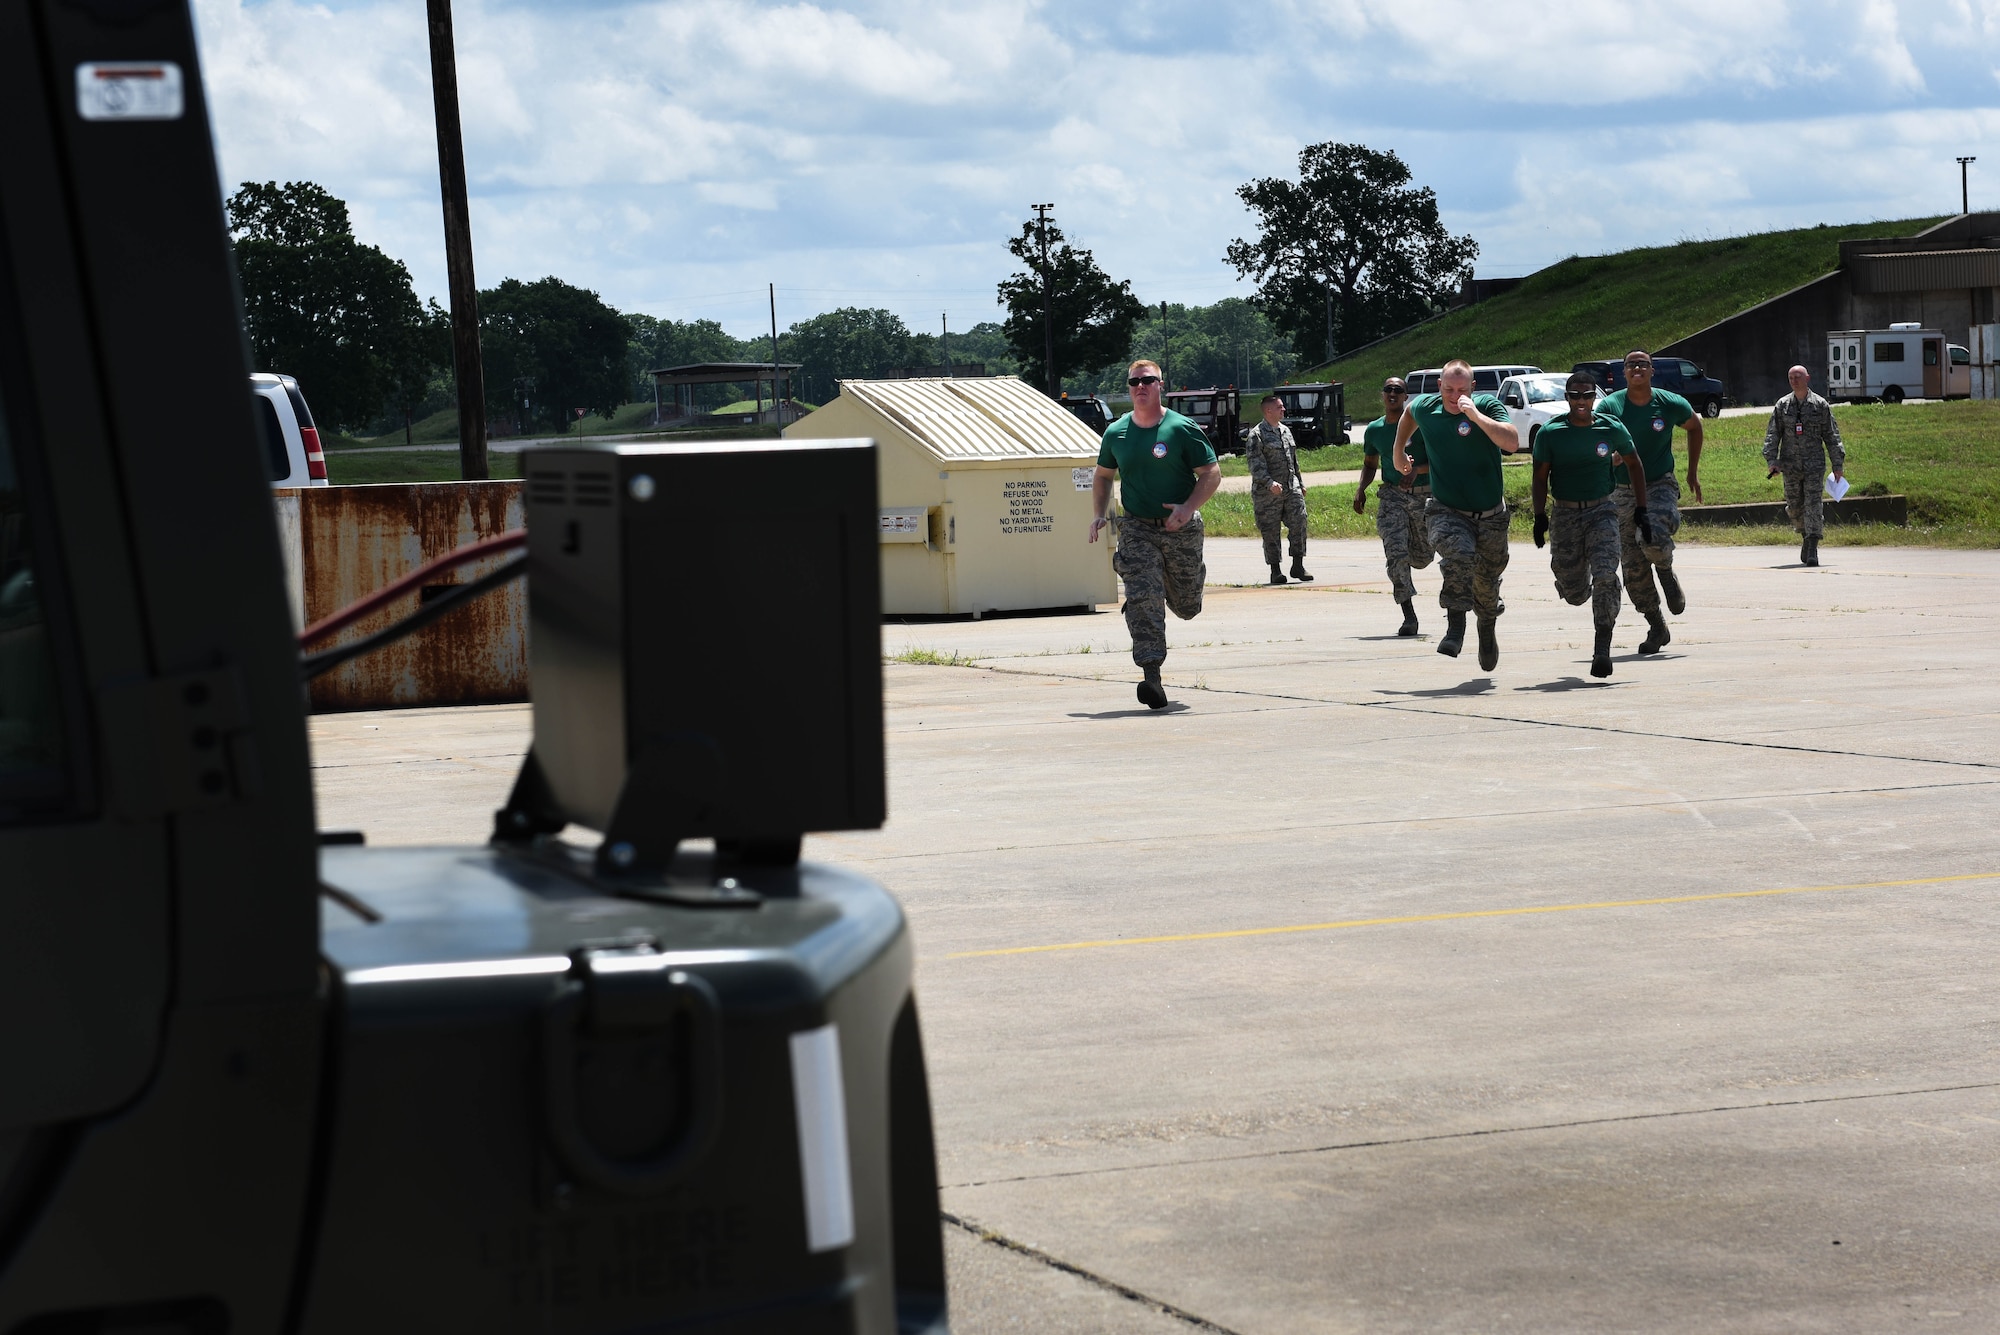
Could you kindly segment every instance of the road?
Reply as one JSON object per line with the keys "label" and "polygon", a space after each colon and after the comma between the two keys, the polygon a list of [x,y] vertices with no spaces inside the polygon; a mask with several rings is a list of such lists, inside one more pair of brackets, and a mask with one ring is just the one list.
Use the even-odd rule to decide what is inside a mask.
{"label": "road", "polygon": [[[1555,600],[1542,552],[1513,546],[1497,671],[1434,654],[1436,570],[1420,573],[1425,639],[1401,640],[1373,543],[1313,543],[1318,583],[1265,589],[1255,540],[1211,540],[1207,610],[1169,627],[1171,711],[1139,709],[1121,619],[1099,614],[885,626],[884,651],[952,650],[969,666],[886,665],[892,817],[884,830],[811,838],[807,855],[864,869],[899,892],[915,931],[958,1332],[1852,1331],[2000,1329],[2000,998],[1992,965],[2000,945],[2000,733],[1991,681],[2000,653],[2000,553],[1832,547],[1821,570],[1797,568],[1790,548],[1682,547],[1689,607],[1666,654],[1640,659],[1628,609],[1608,682],[1590,680],[1588,611]],[[323,824],[365,827],[373,843],[482,839],[527,738],[525,707],[325,716],[312,723]]]}

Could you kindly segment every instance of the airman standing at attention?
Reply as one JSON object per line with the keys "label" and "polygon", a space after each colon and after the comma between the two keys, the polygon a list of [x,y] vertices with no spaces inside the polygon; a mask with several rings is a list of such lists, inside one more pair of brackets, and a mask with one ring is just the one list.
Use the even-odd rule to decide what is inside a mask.
{"label": "airman standing at attention", "polygon": [[1429,467],[1421,438],[1412,438],[1407,447],[1414,469],[1412,474],[1397,473],[1388,458],[1403,414],[1408,391],[1402,377],[1389,377],[1382,386],[1383,415],[1364,427],[1363,468],[1353,503],[1355,514],[1364,514],[1367,489],[1380,463],[1383,484],[1377,490],[1377,529],[1393,594],[1404,615],[1398,636],[1417,636],[1420,625],[1414,609],[1415,590],[1410,570],[1429,567],[1434,555],[1423,511],[1430,496]]}
{"label": "airman standing at attention", "polygon": [[1502,575],[1508,562],[1508,516],[1501,470],[1501,456],[1518,450],[1518,434],[1500,400],[1490,393],[1474,393],[1470,363],[1456,358],[1443,366],[1438,394],[1421,394],[1411,401],[1398,424],[1392,448],[1392,463],[1397,474],[1413,476],[1415,464],[1408,452],[1409,441],[1420,434],[1429,463],[1432,494],[1424,509],[1430,538],[1442,566],[1441,605],[1447,612],[1447,629],[1436,650],[1454,658],[1462,651],[1467,611],[1476,612],[1481,669],[1491,671],[1498,663],[1496,618],[1505,611],[1500,592]]}
{"label": "airman standing at attention", "polygon": [[[1649,353],[1636,349],[1624,359],[1627,387],[1606,397],[1597,410],[1620,419],[1639,452],[1645,478],[1643,487],[1636,486],[1615,463],[1611,471],[1619,517],[1624,583],[1633,605],[1647,620],[1651,632],[1637,648],[1641,654],[1656,653],[1673,638],[1659,608],[1663,591],[1667,610],[1678,616],[1685,610],[1685,597],[1673,568],[1674,536],[1680,525],[1680,491],[1674,472],[1673,431],[1684,423],[1687,440],[1687,480],[1698,504],[1703,498],[1697,472],[1704,441],[1702,419],[1685,397],[1653,387],[1654,367]],[[1641,540],[1632,517],[1642,507],[1650,519],[1651,541]],[[1653,586],[1656,572],[1660,590]]]}
{"label": "airman standing at attention", "polygon": [[1829,402],[1810,390],[1810,374],[1803,365],[1794,365],[1787,375],[1793,391],[1774,404],[1763,452],[1772,477],[1782,472],[1785,504],[1794,528],[1802,534],[1801,564],[1818,567],[1818,548],[1823,532],[1823,470],[1830,454],[1834,478],[1844,479],[1845,450]]}
{"label": "airman standing at attention", "polygon": [[1137,698],[1152,710],[1168,705],[1160,670],[1166,657],[1165,612],[1188,621],[1202,610],[1205,575],[1203,528],[1199,507],[1220,487],[1220,468],[1207,437],[1192,419],[1162,406],[1162,375],[1156,362],[1134,361],[1127,373],[1133,408],[1104,431],[1093,482],[1094,517],[1087,540],[1094,543],[1110,518],[1112,480],[1117,479],[1124,516],[1119,520],[1112,566],[1125,582],[1124,616],[1132,643],[1132,657],[1143,672]]}
{"label": "airman standing at attention", "polygon": [[[1644,497],[1645,471],[1630,434],[1617,416],[1595,409],[1596,379],[1588,373],[1571,374],[1565,387],[1568,414],[1542,426],[1532,447],[1533,538],[1538,548],[1551,541],[1551,565],[1558,594],[1571,606],[1592,601],[1595,638],[1590,674],[1600,678],[1612,675],[1611,641],[1621,602],[1619,588],[1621,502],[1613,499],[1612,468],[1624,473],[1639,496]],[[1642,541],[1652,541],[1647,506],[1641,503],[1630,510]],[[1552,524],[1549,504],[1555,507]]]}
{"label": "airman standing at attention", "polygon": [[1297,463],[1297,448],[1289,428],[1283,424],[1283,401],[1275,394],[1267,394],[1261,401],[1262,420],[1246,434],[1245,447],[1251,478],[1254,517],[1261,537],[1272,586],[1289,582],[1280,567],[1280,524],[1289,532],[1290,578],[1310,583],[1313,578],[1302,565],[1307,545],[1307,516],[1303,483]]}

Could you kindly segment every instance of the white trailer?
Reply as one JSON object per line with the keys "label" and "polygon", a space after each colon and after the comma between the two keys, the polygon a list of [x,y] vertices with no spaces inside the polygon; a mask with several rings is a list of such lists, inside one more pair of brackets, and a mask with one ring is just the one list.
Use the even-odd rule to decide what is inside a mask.
{"label": "white trailer", "polygon": [[1873,401],[1897,405],[1907,398],[1939,399],[1968,397],[1972,391],[1971,356],[1966,348],[1947,342],[1941,331],[1910,322],[1892,324],[1885,330],[1832,331],[1828,334],[1827,397],[1835,401]]}

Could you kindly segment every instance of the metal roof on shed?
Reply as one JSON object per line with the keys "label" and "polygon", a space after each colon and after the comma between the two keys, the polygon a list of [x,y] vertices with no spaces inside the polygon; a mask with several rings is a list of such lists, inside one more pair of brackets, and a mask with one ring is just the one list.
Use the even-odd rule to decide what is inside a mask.
{"label": "metal roof on shed", "polygon": [[1850,272],[1853,290],[1859,295],[2000,286],[2000,249],[1981,248],[1855,255],[1850,258]]}
{"label": "metal roof on shed", "polygon": [[843,380],[840,390],[895,423],[942,462],[1095,458],[1101,439],[1064,408],[1016,378],[1000,377],[976,379]]}

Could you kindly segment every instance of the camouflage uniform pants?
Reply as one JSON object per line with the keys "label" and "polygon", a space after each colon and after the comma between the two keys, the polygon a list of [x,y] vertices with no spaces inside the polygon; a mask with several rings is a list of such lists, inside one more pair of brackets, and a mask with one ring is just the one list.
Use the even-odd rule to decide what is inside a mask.
{"label": "camouflage uniform pants", "polygon": [[1280,561],[1280,524],[1288,531],[1290,557],[1294,563],[1302,562],[1307,543],[1307,512],[1303,493],[1288,487],[1279,496],[1272,496],[1267,488],[1253,493],[1253,507],[1256,525],[1262,538],[1266,565],[1278,565]]}
{"label": "camouflage uniform pants", "polygon": [[1818,539],[1823,536],[1824,479],[1826,474],[1824,450],[1815,448],[1800,458],[1800,452],[1795,448],[1781,459],[1784,496],[1787,513],[1795,529],[1807,537]]}
{"label": "camouflage uniform pants", "polygon": [[1621,510],[1609,496],[1594,504],[1580,509],[1553,502],[1550,509],[1550,557],[1557,593],[1571,606],[1591,601],[1595,627],[1614,626],[1621,607],[1619,574]]}
{"label": "camouflage uniform pants", "polygon": [[1644,615],[1659,611],[1662,602],[1652,572],[1653,566],[1671,570],[1675,536],[1681,523],[1679,506],[1680,492],[1677,480],[1671,475],[1647,483],[1647,509],[1652,538],[1651,545],[1640,544],[1634,519],[1633,489],[1628,485],[1614,488],[1620,537],[1624,582],[1635,609]]}
{"label": "camouflage uniform pants", "polygon": [[1161,522],[1127,517],[1119,520],[1113,566],[1125,584],[1124,616],[1132,643],[1133,661],[1142,667],[1160,664],[1166,659],[1165,614],[1170,609],[1179,619],[1190,620],[1202,611],[1205,564],[1203,558],[1203,524],[1198,515],[1178,531],[1168,532]]}
{"label": "camouflage uniform pants", "polygon": [[1396,601],[1400,604],[1414,601],[1415,590],[1410,571],[1430,566],[1434,554],[1424,515],[1424,507],[1429,494],[1428,489],[1407,490],[1393,485],[1378,487],[1376,525],[1383,549],[1386,569]]}
{"label": "camouflage uniform pants", "polygon": [[1505,611],[1500,595],[1501,578],[1509,559],[1508,540],[1508,513],[1504,504],[1491,514],[1475,517],[1440,504],[1433,498],[1425,505],[1425,517],[1430,540],[1443,571],[1439,605],[1447,611],[1474,611],[1480,621],[1492,620]]}

